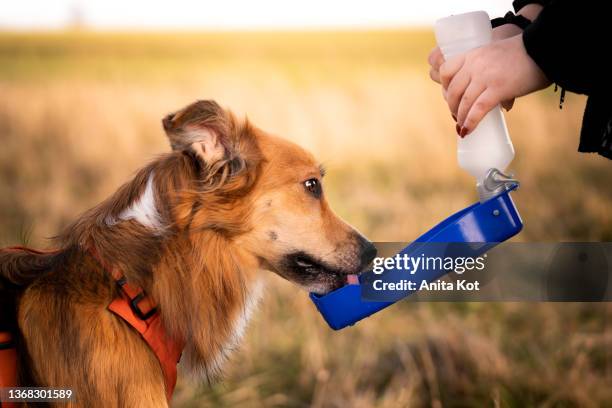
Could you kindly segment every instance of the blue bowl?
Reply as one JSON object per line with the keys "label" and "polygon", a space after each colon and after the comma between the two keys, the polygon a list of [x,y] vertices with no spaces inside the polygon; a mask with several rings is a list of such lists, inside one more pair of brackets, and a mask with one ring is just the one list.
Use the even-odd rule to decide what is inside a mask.
{"label": "blue bowl", "polygon": [[[452,215],[421,236],[413,243],[404,249],[400,253],[410,254],[417,250],[421,243],[478,243],[482,245],[470,246],[470,256],[480,256],[496,245],[512,237],[521,231],[523,224],[519,214],[510,196],[510,192],[515,189],[517,185],[482,203],[478,202]],[[330,327],[335,331],[351,325],[389,306],[395,302],[362,301],[362,286],[358,284],[347,285],[325,295],[310,294],[311,299]],[[430,281],[437,279],[443,274],[437,273],[425,278]]]}

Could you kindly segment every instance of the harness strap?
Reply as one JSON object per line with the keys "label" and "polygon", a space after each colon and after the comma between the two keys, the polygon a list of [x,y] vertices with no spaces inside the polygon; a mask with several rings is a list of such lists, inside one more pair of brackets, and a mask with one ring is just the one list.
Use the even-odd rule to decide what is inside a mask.
{"label": "harness strap", "polygon": [[[7,387],[11,388],[19,386],[18,381],[18,359],[16,345],[14,339],[14,334],[9,331],[0,331],[0,387]],[[34,254],[42,255],[55,253],[55,250],[38,250],[24,246],[13,246],[2,248],[2,251],[9,252],[18,252],[23,251]],[[5,408],[16,408],[19,404],[11,402],[1,402],[0,407]]]}
{"label": "harness strap", "polygon": [[[167,398],[170,402],[177,378],[177,365],[185,345],[184,340],[171,338],[166,331],[154,301],[141,288],[131,285],[119,269],[104,262],[93,246],[88,249],[92,257],[106,270],[110,273],[120,289],[121,297],[115,299],[109,304],[108,309],[126,322],[138,332],[152,350],[159,361],[164,377]],[[0,332],[0,387],[17,387],[17,355],[11,332]],[[3,248],[9,251],[25,251],[37,254],[49,254],[57,252],[57,250],[38,250],[21,246]],[[1,408],[11,408],[16,407],[14,403],[0,403]]]}
{"label": "harness strap", "polygon": [[123,320],[138,332],[152,350],[159,361],[165,381],[167,401],[170,401],[176,384],[177,376],[177,364],[180,359],[185,343],[180,339],[175,339],[168,335],[156,306],[152,299],[141,288],[131,285],[117,267],[107,265],[99,256],[93,246],[89,252],[112,276],[120,290],[122,296],[115,299],[109,304],[108,309]]}
{"label": "harness strap", "polygon": [[[17,387],[17,355],[11,332],[0,332],[0,387]],[[0,405],[3,408],[16,408],[18,404],[10,402],[1,402]]]}

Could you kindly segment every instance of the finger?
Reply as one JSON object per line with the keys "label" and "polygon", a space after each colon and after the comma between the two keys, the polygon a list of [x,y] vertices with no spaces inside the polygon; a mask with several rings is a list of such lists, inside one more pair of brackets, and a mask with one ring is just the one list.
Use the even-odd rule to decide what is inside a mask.
{"label": "finger", "polygon": [[464,122],[463,123],[463,127],[465,130],[464,134],[466,135],[473,131],[482,119],[489,111],[500,103],[499,98],[496,97],[493,91],[489,88],[479,95],[470,109]]}
{"label": "finger", "polygon": [[436,69],[431,68],[429,74],[430,74],[430,78],[434,81],[438,83],[440,83],[440,80],[439,71],[435,70]]}
{"label": "finger", "polygon": [[493,29],[492,34],[492,41],[500,40],[514,36],[522,33],[523,30],[515,24],[504,24]]}
{"label": "finger", "polygon": [[447,89],[447,102],[449,106],[450,112],[457,116],[457,110],[460,102],[466,90],[470,83],[470,75],[467,71],[462,69],[457,72],[451,81]]}
{"label": "finger", "polygon": [[428,57],[428,61],[431,67],[436,70],[439,70],[439,68],[444,61],[444,58],[438,46],[432,50]]}
{"label": "finger", "polygon": [[459,102],[456,114],[457,120],[457,124],[461,126],[463,125],[468,114],[473,104],[486,88],[484,84],[475,81],[471,81],[462,96]]}
{"label": "finger", "polygon": [[446,61],[441,65],[439,70],[440,76],[441,84],[444,89],[447,89],[450,82],[454,76],[462,67],[465,60],[464,55],[459,55],[450,59]]}
{"label": "finger", "polygon": [[515,100],[516,99],[510,99],[512,100],[507,100],[502,102],[502,107],[507,111],[511,110],[514,104]]}
{"label": "finger", "polygon": [[434,55],[439,51],[439,47],[434,47],[430,53],[429,52],[428,58],[428,62],[430,66],[433,66]]}

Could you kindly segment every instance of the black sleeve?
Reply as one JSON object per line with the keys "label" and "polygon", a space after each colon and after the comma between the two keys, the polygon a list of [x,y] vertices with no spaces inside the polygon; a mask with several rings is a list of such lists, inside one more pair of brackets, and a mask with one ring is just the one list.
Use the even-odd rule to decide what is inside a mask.
{"label": "black sleeve", "polygon": [[536,19],[523,31],[523,40],[527,52],[550,80],[570,91],[589,95],[611,90],[610,69],[606,61],[612,37],[608,24],[610,6],[608,0],[583,0],[579,1],[563,0],[554,0],[547,4]]}

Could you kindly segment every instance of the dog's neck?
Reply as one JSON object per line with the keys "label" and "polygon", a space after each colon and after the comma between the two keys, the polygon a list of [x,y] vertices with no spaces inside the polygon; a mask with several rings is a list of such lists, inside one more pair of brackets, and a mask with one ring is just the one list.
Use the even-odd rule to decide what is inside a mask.
{"label": "dog's neck", "polygon": [[202,231],[173,239],[166,243],[159,263],[154,267],[153,273],[155,277],[151,290],[154,298],[158,299],[164,322],[170,333],[176,333],[186,340],[187,345],[183,358],[184,363],[197,375],[202,375],[210,379],[220,373],[221,366],[231,352],[238,346],[252,312],[261,297],[262,281],[258,271],[257,260],[217,233],[209,231]]}
{"label": "dog's neck", "polygon": [[122,187],[110,198],[81,217],[64,236],[65,244],[92,245],[105,261],[120,268],[130,282],[143,288],[158,304],[164,324],[171,335],[181,337],[187,343],[182,361],[196,374],[211,378],[218,374],[230,351],[238,345],[249,317],[260,296],[261,282],[257,258],[245,252],[222,231],[212,228],[195,228],[191,225],[182,226],[171,218],[176,204],[176,192],[185,186],[164,186],[154,180],[172,180],[173,166],[180,166],[181,161],[171,158],[165,161],[161,160],[140,171],[133,180]]}
{"label": "dog's neck", "polygon": [[[246,253],[219,233],[208,231],[202,231],[167,238],[160,243],[160,255],[150,257],[155,263],[150,264],[150,284],[143,287],[158,305],[163,323],[170,335],[184,339],[186,344],[182,359],[183,364],[197,377],[211,381],[221,373],[222,366],[232,351],[238,347],[250,318],[261,297],[263,286],[257,259]],[[142,258],[137,264],[145,265],[147,260]]]}

